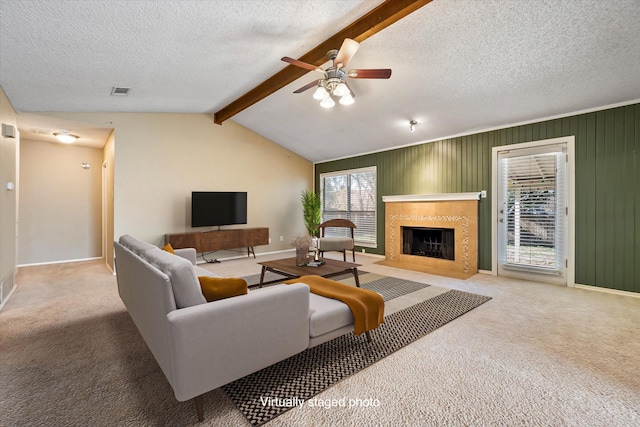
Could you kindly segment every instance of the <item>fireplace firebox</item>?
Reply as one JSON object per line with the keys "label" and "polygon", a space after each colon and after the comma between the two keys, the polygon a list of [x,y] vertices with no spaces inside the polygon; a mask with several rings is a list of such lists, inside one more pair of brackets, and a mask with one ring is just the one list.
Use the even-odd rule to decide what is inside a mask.
{"label": "fireplace firebox", "polygon": [[402,226],[402,240],[403,254],[427,257],[451,260],[455,260],[455,237],[453,228],[408,227]]}

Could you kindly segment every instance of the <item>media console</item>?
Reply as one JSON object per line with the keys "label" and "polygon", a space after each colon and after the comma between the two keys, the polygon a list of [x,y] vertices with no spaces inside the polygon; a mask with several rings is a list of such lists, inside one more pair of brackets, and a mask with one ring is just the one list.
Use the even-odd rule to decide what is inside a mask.
{"label": "media console", "polygon": [[170,243],[172,247],[176,249],[183,248],[195,248],[197,252],[210,252],[229,249],[235,249],[245,247],[247,248],[247,256],[253,255],[255,259],[254,246],[269,244],[269,230],[266,226],[256,228],[248,228],[185,233],[175,234],[167,234],[165,237],[165,243]]}

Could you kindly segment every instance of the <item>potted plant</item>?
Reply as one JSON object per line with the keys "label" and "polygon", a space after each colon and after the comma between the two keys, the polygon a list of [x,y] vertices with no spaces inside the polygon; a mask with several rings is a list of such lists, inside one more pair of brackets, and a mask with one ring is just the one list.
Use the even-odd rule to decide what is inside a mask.
{"label": "potted plant", "polygon": [[301,196],[301,200],[303,208],[303,220],[310,237],[318,237],[318,233],[321,220],[321,201],[320,194],[316,193],[313,191],[303,190]]}

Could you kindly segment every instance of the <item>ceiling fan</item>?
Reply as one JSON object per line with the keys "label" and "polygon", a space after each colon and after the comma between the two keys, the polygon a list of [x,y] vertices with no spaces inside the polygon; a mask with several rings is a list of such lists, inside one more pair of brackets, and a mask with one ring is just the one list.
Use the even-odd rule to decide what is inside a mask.
{"label": "ceiling fan", "polygon": [[360,43],[347,37],[343,42],[339,50],[332,49],[327,52],[327,57],[332,61],[332,65],[326,69],[301,61],[288,57],[281,58],[281,60],[290,64],[296,66],[306,69],[323,73],[325,77],[316,80],[298,89],[293,93],[300,93],[312,88],[316,87],[313,98],[321,101],[320,105],[325,108],[332,108],[335,104],[332,95],[340,98],[339,102],[343,105],[353,105],[355,94],[346,82],[345,78],[389,79],[391,75],[392,69],[353,69],[346,72],[344,69],[353,56],[358,50]]}

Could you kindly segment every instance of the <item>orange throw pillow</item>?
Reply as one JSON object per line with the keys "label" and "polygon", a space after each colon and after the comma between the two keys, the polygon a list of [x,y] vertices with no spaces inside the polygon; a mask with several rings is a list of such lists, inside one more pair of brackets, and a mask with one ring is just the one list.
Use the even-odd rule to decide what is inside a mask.
{"label": "orange throw pillow", "polygon": [[248,294],[248,287],[247,283],[244,279],[236,278],[223,278],[203,276],[198,277],[203,295],[208,302]]}
{"label": "orange throw pillow", "polygon": [[171,244],[169,243],[168,243],[163,247],[161,249],[170,253],[175,254],[175,252]]}

